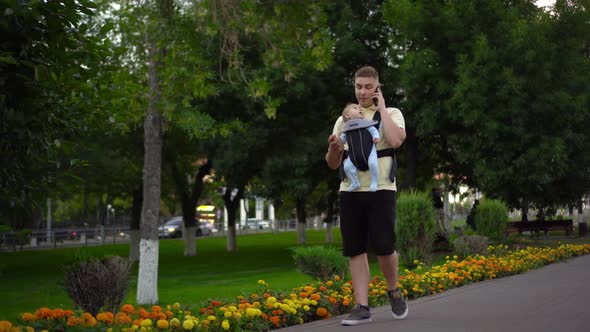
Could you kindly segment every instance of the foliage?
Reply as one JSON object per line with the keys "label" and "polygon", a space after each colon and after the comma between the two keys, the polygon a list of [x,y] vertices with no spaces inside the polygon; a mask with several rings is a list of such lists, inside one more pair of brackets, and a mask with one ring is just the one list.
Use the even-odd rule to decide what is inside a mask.
{"label": "foliage", "polygon": [[508,218],[508,210],[506,206],[502,201],[490,199],[483,199],[479,205],[475,214],[475,222],[477,233],[489,237],[493,242],[498,242],[504,239],[507,225],[506,225]]}
{"label": "foliage", "polygon": [[431,251],[434,242],[436,229],[434,209],[428,192],[411,191],[403,192],[398,195],[396,215],[396,236],[397,246],[402,262],[410,268],[415,266],[415,260],[426,261],[430,259]]}
{"label": "foliage", "polygon": [[309,275],[316,280],[325,281],[329,280],[335,276],[345,278],[348,270],[348,259],[342,255],[340,251],[334,248],[319,246],[301,246],[292,248],[292,256],[299,271]]}
{"label": "foliage", "polygon": [[77,306],[89,313],[96,315],[102,310],[114,312],[119,308],[125,297],[131,275],[132,262],[117,256],[113,256],[100,259],[94,259],[69,265],[64,268],[64,286],[68,294]]}
{"label": "foliage", "polygon": [[1,44],[2,53],[0,57],[0,112],[2,119],[0,126],[2,158],[0,169],[0,202],[2,210],[16,213],[15,227],[21,228],[34,216],[38,204],[48,190],[53,190],[71,177],[71,171],[81,164],[74,152],[79,143],[76,139],[91,127],[100,127],[100,96],[105,89],[94,80],[104,68],[104,62],[109,55],[109,42],[105,38],[109,25],[98,29],[92,19],[96,5],[89,1],[9,1],[4,3],[2,16],[0,20],[1,33],[4,37]]}
{"label": "foliage", "polygon": [[590,61],[588,55],[587,39],[590,29],[588,18],[590,12],[583,1],[557,1],[551,12],[540,9],[531,1],[508,2],[497,0],[484,2],[451,0],[442,2],[399,0],[391,0],[384,3],[384,18],[395,31],[404,53],[400,65],[401,89],[407,98],[403,100],[403,107],[413,111],[407,123],[416,124],[416,134],[422,150],[437,161],[434,170],[450,174],[454,186],[464,184],[484,192],[488,197],[501,198],[511,207],[519,208],[531,202],[541,206],[571,202],[590,188],[588,149],[590,115],[587,111],[590,99],[587,87],[590,81]]}
{"label": "foliage", "polygon": [[466,235],[456,238],[453,242],[453,250],[459,257],[464,258],[478,254],[483,254],[488,247],[488,241],[487,237],[478,235]]}

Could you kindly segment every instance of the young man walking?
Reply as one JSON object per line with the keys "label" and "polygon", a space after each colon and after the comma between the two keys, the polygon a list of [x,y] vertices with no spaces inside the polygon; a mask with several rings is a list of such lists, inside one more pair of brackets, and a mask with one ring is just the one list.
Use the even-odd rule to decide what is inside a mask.
{"label": "young man walking", "polygon": [[[355,74],[355,95],[366,119],[376,119],[380,120],[379,131],[381,139],[377,142],[379,174],[377,191],[370,191],[371,179],[370,172],[358,172],[360,187],[354,191],[348,192],[350,182],[345,177],[340,185],[340,220],[344,255],[350,258],[350,269],[356,305],[348,317],[342,321],[342,325],[358,325],[372,321],[368,300],[370,276],[367,253],[369,246],[373,248],[377,256],[381,270],[387,282],[388,294],[391,304],[393,318],[403,319],[409,314],[406,302],[397,286],[398,274],[398,257],[395,248],[395,211],[396,207],[395,158],[395,150],[401,146],[406,136],[404,119],[401,111],[395,108],[387,108],[381,92],[378,73],[373,67],[366,66],[359,69]],[[338,169],[341,165],[346,148],[340,140],[343,121],[341,116],[335,123],[332,134],[328,137],[329,148],[325,158],[329,168]]]}

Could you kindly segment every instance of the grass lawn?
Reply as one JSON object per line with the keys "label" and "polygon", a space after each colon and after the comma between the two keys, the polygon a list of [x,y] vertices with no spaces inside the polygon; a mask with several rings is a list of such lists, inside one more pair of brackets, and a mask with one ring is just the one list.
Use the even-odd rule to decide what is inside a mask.
{"label": "grass lawn", "polygon": [[[310,277],[296,271],[289,248],[297,245],[297,234],[293,232],[276,234],[269,233],[237,236],[238,253],[226,253],[226,237],[216,237],[199,239],[197,243],[197,257],[183,257],[183,240],[160,240],[158,295],[161,304],[171,304],[175,302],[197,306],[208,299],[234,299],[237,295],[257,289],[257,281],[262,279],[269,283],[272,288],[286,290],[303,285],[311,281]],[[43,306],[50,307],[74,308],[73,302],[68,297],[61,284],[63,277],[63,265],[74,262],[78,257],[111,255],[128,256],[128,244],[118,244],[93,247],[69,248],[27,251],[12,253],[0,253],[0,293],[2,297],[0,304],[0,318],[13,320],[23,312],[31,312]],[[325,239],[325,231],[307,231],[307,244],[312,245],[324,244]],[[135,303],[137,280],[137,265],[133,274],[126,303]],[[341,239],[339,229],[334,229],[334,246],[340,246]],[[371,261],[371,275],[379,274],[378,263]]]}

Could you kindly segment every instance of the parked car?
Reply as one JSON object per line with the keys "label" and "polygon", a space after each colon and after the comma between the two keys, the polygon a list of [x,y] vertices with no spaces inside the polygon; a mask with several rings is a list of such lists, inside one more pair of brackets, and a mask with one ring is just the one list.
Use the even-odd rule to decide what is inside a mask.
{"label": "parked car", "polygon": [[[158,236],[161,238],[177,238],[182,237],[183,225],[183,216],[178,216],[170,219],[165,223],[158,228]],[[208,236],[217,231],[211,223],[205,222],[199,222],[196,231],[195,236]]]}
{"label": "parked car", "polygon": [[265,229],[269,229],[271,226],[269,222],[264,220],[252,219],[248,219],[243,227],[243,229],[257,229],[261,230]]}

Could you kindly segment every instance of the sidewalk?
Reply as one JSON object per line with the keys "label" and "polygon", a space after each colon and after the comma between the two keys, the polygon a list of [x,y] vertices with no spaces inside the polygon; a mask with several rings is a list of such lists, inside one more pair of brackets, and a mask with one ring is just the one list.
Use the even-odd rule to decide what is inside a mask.
{"label": "sidewalk", "polygon": [[590,254],[562,263],[555,263],[527,273],[499,279],[486,281],[450,290],[440,294],[409,301],[409,316],[404,320],[393,320],[389,307],[373,308],[373,323],[356,326],[340,326],[340,320],[347,316],[334,317],[330,319],[282,329],[277,331],[315,331],[319,332],[384,331],[414,332],[431,331],[501,331],[567,332],[590,331]]}

